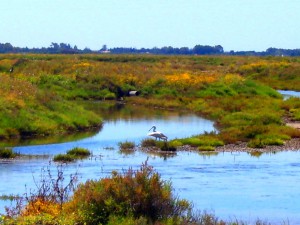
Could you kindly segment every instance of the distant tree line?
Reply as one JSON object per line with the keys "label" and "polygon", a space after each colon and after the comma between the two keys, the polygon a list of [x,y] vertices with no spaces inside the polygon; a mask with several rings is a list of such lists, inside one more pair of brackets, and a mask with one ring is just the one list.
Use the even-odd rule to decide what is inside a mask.
{"label": "distant tree line", "polygon": [[82,50],[78,49],[76,45],[73,48],[70,44],[60,43],[60,44],[52,42],[50,46],[50,47],[35,48],[31,48],[25,47],[26,48],[16,47],[13,46],[9,43],[3,43],[5,44],[0,43],[0,53],[35,53],[54,54],[67,54],[86,53],[93,53],[93,51],[88,48],[86,48]]}
{"label": "distant tree line", "polygon": [[222,45],[212,46],[204,45],[206,46],[200,45],[196,45],[195,47],[191,49],[187,47],[175,48],[170,46],[166,47],[158,48],[157,47],[151,48],[143,48],[139,49],[133,48],[122,48],[124,47],[113,48],[109,49],[109,52],[113,54],[122,54],[126,53],[139,54],[148,54],[146,53],[153,54],[174,55],[190,55],[194,54],[201,55],[211,55],[224,54],[224,51]]}
{"label": "distant tree line", "polygon": [[76,45],[72,47],[70,44],[62,43],[58,43],[52,42],[49,47],[36,48],[32,48],[24,47],[26,48],[16,47],[13,46],[9,43],[0,43],[0,53],[32,53],[55,54],[81,54],[94,53],[103,54],[107,53],[116,54],[150,54],[173,55],[242,55],[265,56],[271,55],[274,56],[300,56],[300,49],[291,49],[269,48],[265,51],[258,52],[254,51],[233,51],[225,52],[221,45],[212,46],[204,45],[197,45],[192,48],[184,47],[178,48],[169,46],[160,48],[155,47],[153,48],[128,48],[124,47],[108,48],[104,44],[101,49],[97,50],[92,50],[89,48],[79,49]]}

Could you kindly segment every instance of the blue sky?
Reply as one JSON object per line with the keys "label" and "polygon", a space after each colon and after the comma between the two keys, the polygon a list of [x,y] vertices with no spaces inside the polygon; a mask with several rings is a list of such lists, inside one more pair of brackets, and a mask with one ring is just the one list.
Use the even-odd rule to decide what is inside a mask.
{"label": "blue sky", "polygon": [[222,45],[225,51],[236,50],[234,51],[249,50],[263,51],[270,47],[285,48],[300,48],[300,0],[83,0],[1,0],[0,13],[0,43],[10,42],[13,46],[26,47],[49,47],[51,42],[75,44],[80,48],[88,47],[94,50],[98,50],[105,44],[109,47],[126,47],[147,48],[168,46],[179,47],[193,47],[197,44],[206,45]]}

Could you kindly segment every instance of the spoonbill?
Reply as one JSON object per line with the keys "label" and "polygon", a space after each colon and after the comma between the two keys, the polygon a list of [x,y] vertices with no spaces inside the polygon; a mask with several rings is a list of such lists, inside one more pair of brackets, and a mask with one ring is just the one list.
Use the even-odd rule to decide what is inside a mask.
{"label": "spoonbill", "polygon": [[153,132],[148,133],[148,136],[151,136],[156,138],[156,140],[159,139],[159,140],[161,139],[165,141],[167,141],[168,137],[166,136],[162,133],[160,131],[156,131],[156,126],[152,126],[149,131],[151,131],[153,128]]}

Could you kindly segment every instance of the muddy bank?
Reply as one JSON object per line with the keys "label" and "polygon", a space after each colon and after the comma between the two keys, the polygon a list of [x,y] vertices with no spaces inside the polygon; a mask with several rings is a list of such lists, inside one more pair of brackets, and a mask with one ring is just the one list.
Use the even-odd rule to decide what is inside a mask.
{"label": "muddy bank", "polygon": [[235,144],[230,144],[222,146],[216,148],[216,151],[221,152],[231,152],[235,151],[246,152],[266,152],[285,151],[296,151],[300,150],[300,138],[295,138],[285,142],[284,145],[278,146],[267,146],[263,148],[251,148],[247,147],[247,143],[245,142],[243,142]]}
{"label": "muddy bank", "polygon": [[[300,138],[295,138],[285,142],[284,145],[278,146],[267,146],[263,148],[251,148],[247,147],[247,142],[242,142],[233,144],[229,144],[222,146],[216,147],[214,152],[263,152],[268,152],[289,151],[300,151]],[[156,147],[142,147],[137,149],[137,150],[141,150],[149,154],[153,154],[154,153],[160,155],[175,155],[179,151],[194,151],[199,152],[198,148],[187,145],[177,147],[177,151],[175,152],[173,151],[163,151]]]}

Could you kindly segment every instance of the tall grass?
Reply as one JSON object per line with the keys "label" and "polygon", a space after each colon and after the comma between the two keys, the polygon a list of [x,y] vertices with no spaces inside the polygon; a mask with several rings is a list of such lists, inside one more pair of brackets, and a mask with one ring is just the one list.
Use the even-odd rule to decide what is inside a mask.
{"label": "tall grass", "polygon": [[[282,127],[281,118],[288,114],[297,121],[300,117],[299,105],[294,99],[284,103],[280,95],[273,88],[286,89],[299,89],[300,79],[297,75],[300,70],[300,61],[293,58],[260,57],[200,56],[183,56],[103,55],[28,55],[1,55],[0,60],[0,108],[0,138],[10,138],[23,136],[42,135],[79,130],[101,124],[100,116],[84,108],[82,104],[75,104],[71,101],[80,99],[84,100],[125,99],[128,103],[140,104],[153,107],[184,109],[191,110],[214,120],[220,131],[219,139],[226,143],[241,140],[249,141],[258,137],[254,133],[250,134],[247,130],[252,130],[264,131],[263,127],[271,124]],[[126,94],[131,90],[138,90],[142,96],[130,98]],[[15,65],[14,74],[9,74],[5,69]]]}
{"label": "tall grass", "polygon": [[54,156],[53,161],[57,162],[61,162],[65,163],[72,162],[78,159],[83,159],[88,157],[92,154],[91,153],[88,149],[77,147],[76,147],[69,150],[68,150],[66,154],[59,154]]}

